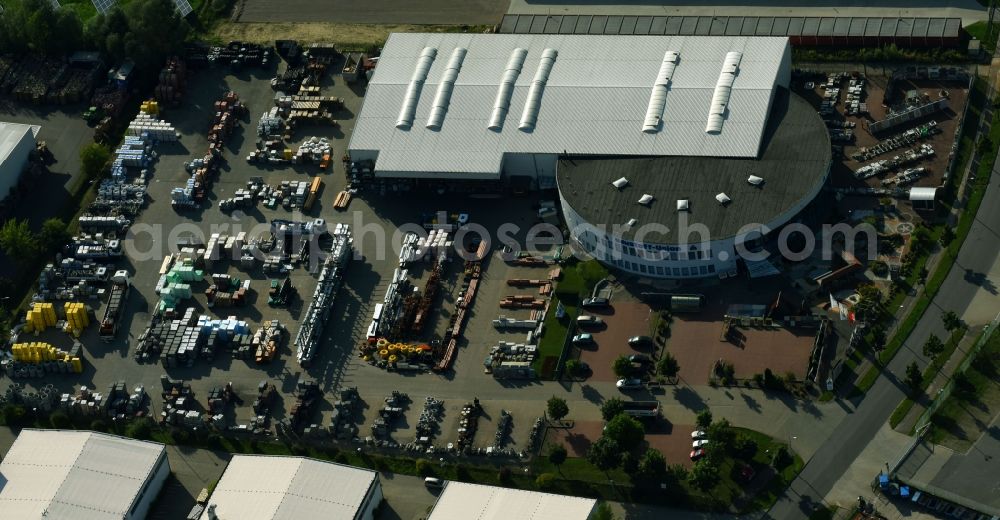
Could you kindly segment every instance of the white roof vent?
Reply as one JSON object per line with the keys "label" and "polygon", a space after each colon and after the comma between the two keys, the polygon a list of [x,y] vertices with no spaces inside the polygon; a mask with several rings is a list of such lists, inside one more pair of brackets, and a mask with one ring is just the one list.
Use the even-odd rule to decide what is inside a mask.
{"label": "white roof vent", "polygon": [[720,204],[724,206],[731,202],[731,198],[727,195],[724,193],[718,193],[715,198]]}
{"label": "white roof vent", "polygon": [[425,47],[417,61],[396,123],[396,127],[402,129],[409,129],[412,125],[416,109],[424,83],[437,53],[437,48]]}
{"label": "white roof vent", "polygon": [[750,175],[747,181],[750,185],[756,186],[760,186],[764,183],[764,179],[758,176],[754,175]]}
{"label": "white roof vent", "polygon": [[521,71],[525,59],[527,55],[527,50],[520,48],[516,48],[512,52],[505,68],[504,75],[498,88],[488,128],[493,131],[501,131],[508,111],[511,97],[515,83]]}
{"label": "white roof vent", "polygon": [[654,198],[652,195],[648,194],[643,194],[641,198],[638,201],[639,204],[646,205],[646,206],[650,205]]}
{"label": "white roof vent", "polygon": [[625,225],[630,228],[636,225],[637,223],[637,219],[633,218],[632,218],[628,220]]}
{"label": "white roof vent", "polygon": [[624,177],[622,177],[611,183],[613,186],[619,190],[625,187],[629,184],[629,181]]}
{"label": "white roof vent", "polygon": [[543,52],[535,75],[528,92],[519,126],[520,130],[527,132],[533,131],[536,124],[542,96],[544,89],[558,53],[555,49],[547,48]]}
{"label": "white roof vent", "polygon": [[677,206],[677,211],[688,211],[690,206],[689,201],[688,199],[678,199],[677,201],[676,208]]}

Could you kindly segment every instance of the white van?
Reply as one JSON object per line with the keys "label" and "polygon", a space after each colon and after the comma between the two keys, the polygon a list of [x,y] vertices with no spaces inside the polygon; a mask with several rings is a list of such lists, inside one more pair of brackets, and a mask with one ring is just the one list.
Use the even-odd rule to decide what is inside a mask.
{"label": "white van", "polygon": [[433,477],[426,477],[424,481],[425,486],[428,488],[440,489],[444,486],[444,482],[442,479]]}

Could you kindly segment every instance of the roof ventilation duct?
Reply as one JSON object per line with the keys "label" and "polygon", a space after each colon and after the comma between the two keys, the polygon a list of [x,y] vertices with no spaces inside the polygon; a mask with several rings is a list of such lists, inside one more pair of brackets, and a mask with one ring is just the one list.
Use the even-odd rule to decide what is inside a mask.
{"label": "roof ventilation duct", "polygon": [[654,133],[659,130],[665,103],[667,88],[671,80],[679,55],[676,51],[666,51],[658,73],[652,89],[643,126],[642,131],[646,133]]}
{"label": "roof ventilation duct", "polygon": [[612,182],[612,185],[619,190],[625,187],[629,184],[629,182],[626,177],[622,177]]}
{"label": "roof ventilation duct", "polygon": [[764,182],[764,179],[758,176],[754,175],[750,175],[747,181],[750,185],[757,186],[762,186]]}
{"label": "roof ventilation duct", "polygon": [[555,49],[547,48],[543,52],[535,75],[529,90],[520,121],[519,129],[528,132],[534,130],[536,124],[542,96],[550,73],[556,59],[558,53]]}
{"label": "roof ventilation duct", "polygon": [[493,108],[488,128],[494,131],[498,131],[502,130],[503,124],[509,109],[510,101],[514,86],[523,66],[527,54],[527,50],[519,48],[515,48],[512,52],[505,68],[504,74],[498,89]]}
{"label": "roof ventilation duct", "polygon": [[731,202],[731,198],[723,192],[716,195],[716,199],[720,204],[724,206]]}
{"label": "roof ventilation duct", "polygon": [[678,199],[676,203],[676,208],[678,212],[687,211],[689,210],[690,204],[688,199]]}
{"label": "roof ventilation duct", "polygon": [[400,129],[409,129],[412,125],[417,104],[418,104],[423,85],[427,78],[429,71],[437,53],[436,48],[425,47],[417,61],[414,72],[412,76],[397,120],[396,127]]}
{"label": "roof ventilation duct", "polygon": [[637,202],[642,205],[649,206],[655,198],[652,195],[648,194],[643,194],[641,198]]}
{"label": "roof ventilation duct", "polygon": [[464,58],[467,53],[467,49],[458,47],[454,50],[444,72],[435,97],[426,127],[432,130],[440,130],[449,105],[455,82],[460,71]]}
{"label": "roof ventilation duct", "polygon": [[637,223],[637,219],[633,218],[630,218],[625,224],[626,227],[630,228],[636,225]]}
{"label": "roof ventilation duct", "polygon": [[725,113],[730,99],[732,89],[742,56],[742,52],[732,51],[727,54],[714,91],[706,126],[705,133],[721,133]]}

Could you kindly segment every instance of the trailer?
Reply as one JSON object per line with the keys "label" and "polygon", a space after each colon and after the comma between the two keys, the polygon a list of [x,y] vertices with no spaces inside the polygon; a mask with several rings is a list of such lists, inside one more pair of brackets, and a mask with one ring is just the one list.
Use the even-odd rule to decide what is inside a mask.
{"label": "trailer", "polygon": [[107,342],[113,341],[118,331],[125,303],[131,287],[128,272],[124,270],[120,270],[115,272],[112,278],[112,285],[109,297],[100,326],[99,334],[102,341]]}
{"label": "trailer", "polygon": [[627,415],[633,417],[657,417],[660,413],[660,406],[659,402],[655,400],[649,401],[625,401],[623,404],[623,412]]}

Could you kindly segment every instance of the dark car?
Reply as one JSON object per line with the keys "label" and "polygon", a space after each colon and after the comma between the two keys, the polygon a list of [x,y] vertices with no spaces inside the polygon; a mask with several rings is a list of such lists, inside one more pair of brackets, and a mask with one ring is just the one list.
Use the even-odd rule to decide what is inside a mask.
{"label": "dark car", "polygon": [[649,356],[642,354],[636,354],[629,356],[629,360],[633,363],[647,364],[653,362]]}
{"label": "dark car", "polygon": [[644,347],[648,347],[653,345],[653,339],[648,336],[634,336],[628,339],[629,346],[635,348]]}
{"label": "dark car", "polygon": [[587,298],[582,301],[582,306],[587,309],[597,309],[609,307],[610,303],[608,298],[600,297],[596,298]]}

